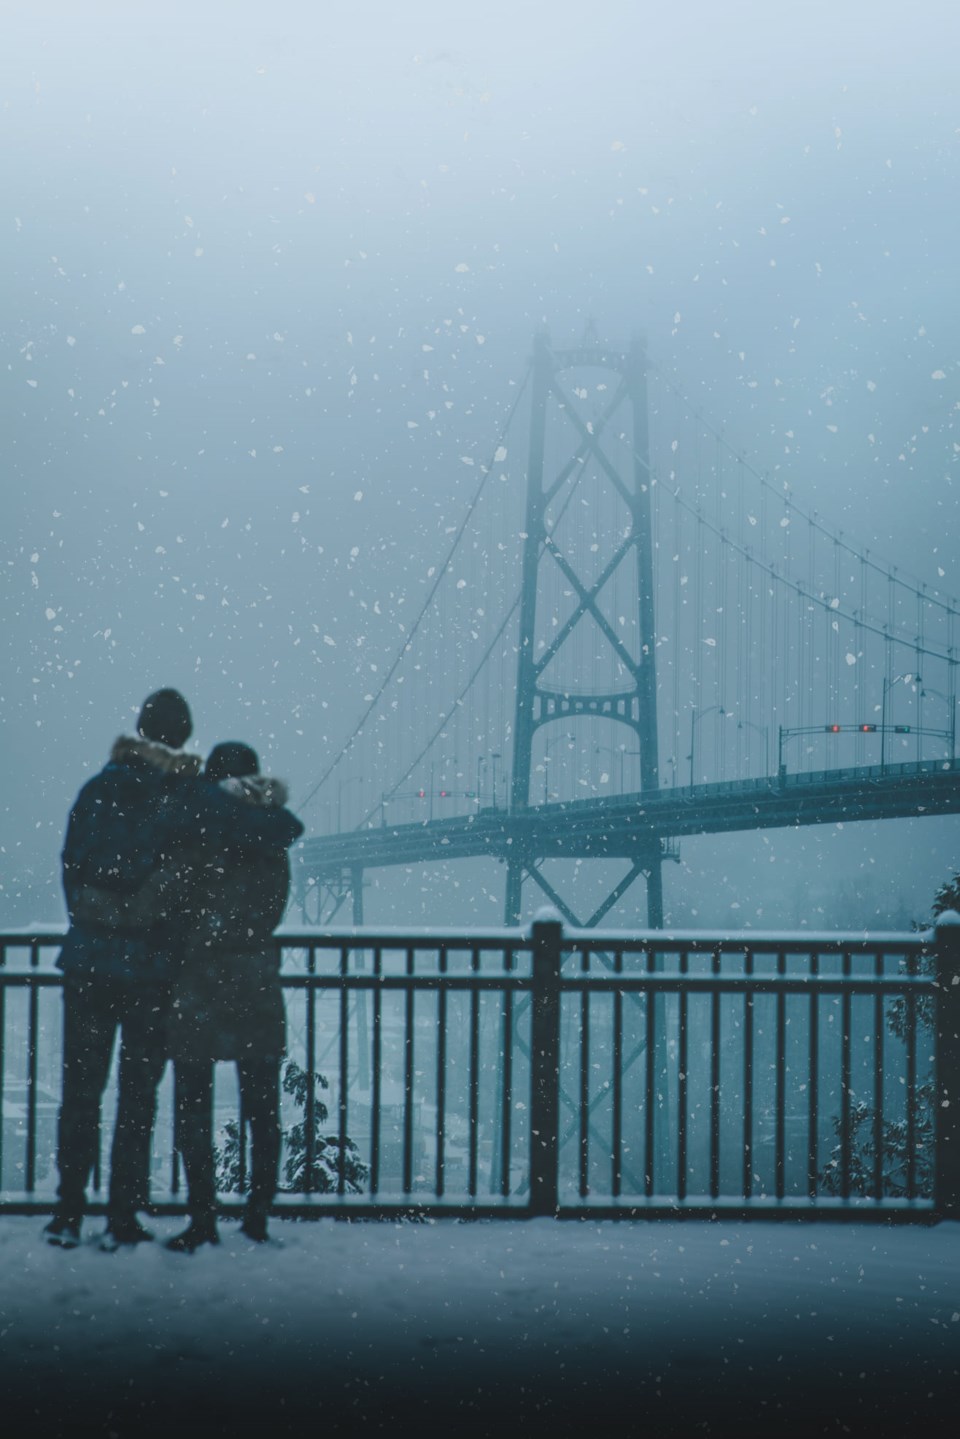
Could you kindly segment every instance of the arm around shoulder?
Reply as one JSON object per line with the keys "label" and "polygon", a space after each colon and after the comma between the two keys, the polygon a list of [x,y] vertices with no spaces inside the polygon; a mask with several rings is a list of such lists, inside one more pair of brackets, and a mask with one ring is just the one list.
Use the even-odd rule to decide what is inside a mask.
{"label": "arm around shoulder", "polygon": [[304,832],[304,826],[288,809],[278,806],[268,807],[242,803],[224,791],[217,785],[198,780],[191,788],[189,805],[191,828],[202,830],[206,838],[221,841],[233,848],[274,849],[288,849]]}

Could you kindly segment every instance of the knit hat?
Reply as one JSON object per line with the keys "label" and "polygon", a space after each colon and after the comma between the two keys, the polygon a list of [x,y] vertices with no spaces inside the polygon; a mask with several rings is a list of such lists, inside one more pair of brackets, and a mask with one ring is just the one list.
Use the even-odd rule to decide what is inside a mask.
{"label": "knit hat", "polygon": [[229,778],[241,778],[259,773],[259,760],[255,750],[241,742],[230,741],[219,743],[212,749],[205,763],[204,776],[211,781],[218,781]]}
{"label": "knit hat", "polygon": [[145,739],[162,743],[174,749],[180,749],[189,738],[193,729],[192,718],[186,701],[176,689],[164,688],[150,694],[143,704],[137,725],[138,732]]}

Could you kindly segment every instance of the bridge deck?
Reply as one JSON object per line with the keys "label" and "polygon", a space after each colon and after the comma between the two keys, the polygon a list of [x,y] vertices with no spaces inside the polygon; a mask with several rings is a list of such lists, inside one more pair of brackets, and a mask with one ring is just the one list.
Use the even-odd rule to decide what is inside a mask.
{"label": "bridge deck", "polygon": [[642,858],[664,839],[758,829],[960,813],[960,762],[926,761],[920,763],[813,772],[772,778],[659,790],[655,792],[532,807],[520,813],[485,808],[473,815],[396,826],[392,825],[309,839],[298,852],[302,875],[320,879],[349,866],[372,868],[476,857],[534,860],[549,858]]}

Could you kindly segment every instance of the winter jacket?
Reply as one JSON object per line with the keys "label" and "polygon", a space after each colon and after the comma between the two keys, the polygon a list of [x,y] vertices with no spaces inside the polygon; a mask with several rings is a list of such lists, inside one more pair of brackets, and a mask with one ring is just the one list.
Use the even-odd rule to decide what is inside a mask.
{"label": "winter jacket", "polygon": [[143,982],[169,983],[177,944],[168,897],[179,889],[180,856],[201,836],[209,852],[242,852],[246,846],[283,852],[303,832],[299,822],[285,811],[240,807],[230,797],[198,777],[199,760],[155,742],[121,736],[114,745],[107,766],[83,787],[71,812],[62,855],[63,883],[71,927],[57,963],[68,976],[133,978]]}
{"label": "winter jacket", "polygon": [[[192,853],[182,910],[185,933],[183,963],[174,980],[170,1045],[174,1060],[235,1060],[281,1056],[285,1046],[284,1008],[279,973],[279,956],[271,936],[282,918],[289,894],[290,872],[287,853],[266,847],[228,855],[226,859],[202,843]],[[241,814],[251,809],[285,814],[286,787],[279,781],[260,776],[224,780],[216,787]]]}

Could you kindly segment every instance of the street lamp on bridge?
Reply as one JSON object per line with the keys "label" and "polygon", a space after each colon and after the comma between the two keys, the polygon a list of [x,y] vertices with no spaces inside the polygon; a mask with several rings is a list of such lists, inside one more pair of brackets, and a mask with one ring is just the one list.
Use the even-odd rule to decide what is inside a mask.
{"label": "street lamp on bridge", "polygon": [[617,749],[597,744],[593,747],[595,754],[606,753],[615,759],[619,760],[620,781],[619,792],[622,797],[625,791],[625,757],[639,757],[641,753],[639,749],[635,751],[628,751],[623,743]]}
{"label": "street lamp on bridge", "polygon": [[573,749],[575,742],[575,736],[571,733],[556,735],[545,743],[543,764],[544,770],[543,803],[547,804],[549,800],[548,788],[549,780],[549,768],[551,752],[557,745],[564,741],[568,743],[568,748]]}
{"label": "street lamp on bridge", "polygon": [[501,760],[502,756],[501,752],[491,752],[492,770],[492,809],[497,810],[497,797],[498,765]]}
{"label": "street lamp on bridge", "polygon": [[887,702],[887,694],[899,681],[906,684],[913,683],[915,687],[921,684],[921,675],[910,672],[904,672],[889,680],[884,676],[882,684],[881,729],[881,773],[885,773],[886,758]]}
{"label": "street lamp on bridge", "polygon": [[697,725],[712,713],[717,712],[721,718],[727,717],[727,712],[721,704],[716,704],[699,711],[696,706],[692,706],[691,717],[691,733],[690,752],[688,757],[690,765],[690,788],[694,785]]}
{"label": "street lamp on bridge", "polygon": [[[947,707],[949,719],[949,726],[945,736],[949,740],[951,765],[955,759],[956,721],[956,697],[951,697],[936,689],[923,685],[920,692],[921,698],[931,695],[942,699]],[[919,678],[917,683],[922,683]]]}

